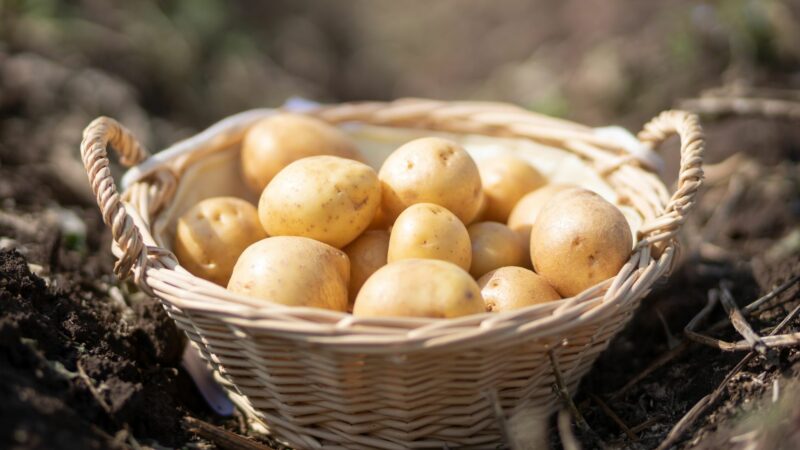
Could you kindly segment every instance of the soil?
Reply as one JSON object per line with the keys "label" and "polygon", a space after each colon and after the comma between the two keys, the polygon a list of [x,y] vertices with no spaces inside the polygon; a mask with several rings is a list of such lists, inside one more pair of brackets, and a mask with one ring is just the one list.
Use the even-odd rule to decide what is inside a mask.
{"label": "soil", "polygon": [[[182,424],[187,415],[239,433],[247,432],[239,417],[218,418],[203,402],[180,362],[184,339],[157,303],[114,278],[109,232],[102,222],[77,155],[81,129],[101,113],[121,120],[150,148],[162,148],[226,115],[255,106],[276,105],[291,94],[336,100],[409,95],[509,100],[591,124],[604,124],[614,119],[633,128],[678,100],[737,75],[753,82],[796,87],[797,50],[778,34],[765,41],[751,29],[728,36],[730,23],[708,23],[708,11],[694,5],[685,21],[680,10],[696,2],[645,2],[632,10],[629,2],[611,1],[587,9],[583,0],[529,6],[520,0],[503,9],[473,1],[463,2],[453,34],[439,33],[438,26],[456,20],[447,7],[431,9],[428,21],[401,46],[394,43],[418,17],[401,13],[407,7],[369,6],[368,1],[311,10],[305,3],[235,1],[229,11],[214,10],[210,1],[211,15],[167,1],[163,11],[142,6],[116,10],[101,2],[54,2],[53,12],[0,5],[0,209],[0,448],[33,449],[216,448]],[[585,448],[656,448],[687,411],[716,388],[745,354],[685,342],[683,328],[706,304],[708,293],[726,279],[739,306],[749,303],[800,272],[800,129],[795,123],[773,119],[724,117],[704,119],[709,165],[740,158],[728,174],[712,170],[682,237],[682,255],[672,274],[648,296],[627,328],[610,344],[580,386],[574,401],[592,431],[574,430]],[[724,387],[722,395],[675,443],[675,448],[742,448],[755,438],[754,448],[800,448],[800,352],[796,346],[754,358]],[[747,319],[762,336],[799,303],[797,283]],[[487,43],[467,46],[470,52],[453,52],[486,20],[508,26],[501,32],[478,33]],[[753,51],[750,66],[719,48],[730,39]],[[636,383],[626,384],[676,346],[684,350]],[[664,147],[667,174],[677,174],[676,143]],[[742,339],[729,324],[712,336],[729,341]],[[634,433],[631,438],[600,404],[600,400]],[[267,30],[246,11],[270,17]],[[553,446],[561,445],[555,422],[550,433]],[[707,323],[725,318],[719,305]],[[800,14],[797,4],[775,17]],[[237,24],[237,33],[230,34],[220,23]],[[798,332],[800,322],[795,318],[785,332]],[[442,38],[439,46],[427,42],[432,33]],[[120,28],[134,34],[123,40],[115,32]],[[681,34],[667,26],[677,16]],[[671,52],[677,61],[652,57]],[[90,21],[89,33],[76,26]],[[259,42],[270,42],[260,54]]]}
{"label": "soil", "polygon": [[[703,397],[713,391],[745,354],[741,352],[726,352],[697,344],[690,344],[685,351],[619,395],[618,390],[658,358],[680,344],[683,327],[706,305],[708,291],[719,286],[721,280],[729,280],[734,298],[741,307],[800,273],[800,256],[797,251],[777,258],[769,257],[771,249],[780,247],[780,238],[797,229],[800,186],[796,177],[782,190],[764,188],[768,181],[751,184],[710,241],[723,243],[728,256],[721,260],[711,260],[695,254],[686,255],[667,282],[647,297],[629,325],[611,344],[582,383],[576,402],[586,405],[583,414],[598,435],[622,448],[655,448],[683,415]],[[762,394],[771,392],[773,380],[792,380],[800,371],[800,348],[778,350],[767,360],[757,358],[747,365],[728,383],[720,402],[708,410],[685,435],[680,448],[719,448],[723,441],[728,447],[730,434],[715,435],[719,427],[727,430],[752,408]],[[742,118],[706,124],[708,142],[707,155],[710,163],[719,162],[741,149],[757,162],[761,174],[777,174],[790,167],[796,172],[800,134],[789,124]],[[751,325],[764,336],[766,327],[773,326],[800,302],[800,287],[796,284],[755,312]],[[702,228],[705,220],[718,206],[711,191],[728,189],[724,187],[706,187],[687,228]],[[620,428],[591,396],[601,397],[630,429],[640,424],[650,423],[634,440],[628,439]],[[764,144],[747,132],[764,128],[783,131],[779,140],[772,133]],[[732,327],[728,326],[713,337],[732,342],[742,339]],[[719,306],[717,311],[706,323],[711,324],[725,316]],[[800,324],[796,319],[787,331],[796,330]]]}
{"label": "soil", "polygon": [[[66,87],[80,71],[67,69],[36,55],[23,55],[12,59],[0,52],[0,90],[11,95],[0,96],[0,198],[0,367],[0,448],[129,448],[129,435],[142,442],[179,447],[192,440],[179,423],[187,413],[204,419],[210,414],[186,373],[179,367],[184,338],[155,301],[132,293],[112,275],[113,257],[109,254],[110,236],[98,214],[75,156],[74,138],[62,141],[71,126],[85,119],[95,97],[87,85],[72,91]],[[95,87],[104,90],[125,89],[122,84],[105,77]],[[40,78],[15,76],[36,69],[46,76]],[[131,106],[113,108],[123,115]],[[43,95],[54,90],[63,92],[61,96]],[[78,224],[78,230],[64,226],[68,223]]]}
{"label": "soil", "polygon": [[[0,258],[0,297],[4,313],[0,324],[2,396],[12,402],[2,406],[3,433],[14,431],[11,436],[3,435],[0,440],[41,448],[54,448],[71,441],[78,447],[123,448],[122,442],[102,430],[128,423],[134,435],[146,439],[156,439],[166,445],[175,445],[188,439],[178,425],[179,419],[191,410],[201,408],[191,382],[178,368],[182,339],[158,305],[151,301],[143,302],[129,315],[130,321],[123,318],[123,313],[96,287],[71,285],[62,281],[57,288],[48,286],[45,280],[32,274],[25,258],[15,250],[1,250]],[[92,395],[92,389],[101,393],[97,399]]]}

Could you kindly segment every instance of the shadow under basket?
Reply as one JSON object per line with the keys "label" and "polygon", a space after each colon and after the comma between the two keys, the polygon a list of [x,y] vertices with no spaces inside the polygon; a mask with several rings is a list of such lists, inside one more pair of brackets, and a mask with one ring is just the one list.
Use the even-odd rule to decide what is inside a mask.
{"label": "shadow under basket", "polygon": [[[573,182],[594,190],[621,208],[634,231],[635,243],[630,259],[616,276],[571,298],[503,313],[486,313],[453,319],[355,318],[349,314],[312,308],[291,308],[230,293],[222,287],[193,276],[180,266],[170,250],[177,218],[197,201],[217,195],[235,195],[255,202],[256,196],[245,188],[239,172],[239,149],[244,134],[252,124],[277,110],[252,110],[227,118],[203,132],[151,157],[126,129],[112,119],[100,117],[87,126],[80,151],[104,219],[112,230],[119,278],[131,275],[141,290],[158,299],[216,373],[217,377],[246,414],[262,421],[274,437],[297,448],[495,448],[504,443],[503,419],[525,410],[526,417],[547,417],[561,402],[554,391],[556,366],[571,393],[615,334],[622,329],[653,284],[669,272],[677,252],[676,236],[702,181],[703,134],[695,115],[680,111],[666,111],[644,126],[637,138],[619,129],[595,129],[503,104],[406,99],[387,103],[372,102],[310,107],[301,112],[339,126],[353,137],[374,168],[397,146],[419,136],[444,135],[462,143],[480,165],[483,158],[510,152],[527,159],[553,182]],[[676,192],[670,194],[658,175],[659,160],[652,150],[671,135],[679,135],[681,160]],[[118,151],[122,164],[131,167],[123,181],[124,191],[119,195],[109,169],[108,146]]]}

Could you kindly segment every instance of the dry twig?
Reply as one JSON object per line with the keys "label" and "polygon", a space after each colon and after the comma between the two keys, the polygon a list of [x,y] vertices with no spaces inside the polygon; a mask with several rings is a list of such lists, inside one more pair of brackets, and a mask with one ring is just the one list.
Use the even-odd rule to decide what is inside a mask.
{"label": "dry twig", "polygon": [[741,370],[741,368],[751,360],[755,353],[751,352],[740,361],[726,376],[714,391],[700,399],[675,425],[670,431],[665,439],[656,450],[664,450],[672,446],[706,409],[718,399],[730,379]]}
{"label": "dry twig", "polygon": [[[800,333],[792,333],[777,335],[773,332],[769,336],[763,337],[754,332],[747,322],[727,289],[723,285],[722,292],[715,290],[709,291],[709,300],[706,306],[686,325],[685,334],[687,338],[695,342],[725,351],[745,351],[754,350],[764,356],[769,348],[795,346],[800,344]],[[729,314],[728,319],[745,339],[733,343],[714,338],[697,332],[695,330],[699,322],[707,316],[720,298]],[[719,328],[715,324],[709,331],[714,331]]]}
{"label": "dry twig", "polygon": [[733,298],[729,288],[729,283],[724,282],[719,284],[721,291],[720,300],[733,326],[752,348],[760,354],[765,355],[767,351],[767,347],[760,336],[754,331],[747,321]]}
{"label": "dry twig", "polygon": [[[692,340],[686,339],[681,342],[678,346],[664,353],[657,358],[619,389],[610,396],[610,400],[614,400],[620,397],[644,379],[664,365],[681,355],[691,346]],[[773,289],[768,293],[745,306],[741,309],[744,314],[748,314],[756,310],[761,306],[773,299],[788,289],[800,280],[800,273]],[[714,305],[707,304],[687,326],[695,329],[699,322],[706,317]],[[722,329],[729,321],[726,319],[722,319],[708,328],[708,332],[713,332]],[[786,345],[781,345],[781,338],[777,336],[767,336],[761,340],[774,339],[774,346],[784,346],[791,343],[791,335],[789,335],[790,339],[786,341]]]}
{"label": "dry twig", "polygon": [[793,100],[800,101],[800,90],[794,89],[788,89],[765,87],[759,87],[753,86],[739,82],[729,83],[729,84],[713,88],[706,89],[701,92],[701,97],[762,97],[778,99]]}
{"label": "dry twig", "polygon": [[637,434],[642,431],[661,420],[665,417],[659,414],[658,414],[648,419],[644,422],[631,428],[631,432]]}
{"label": "dry twig", "polygon": [[599,397],[593,394],[589,394],[593,401],[595,401],[609,418],[617,424],[621,429],[628,437],[632,441],[638,441],[638,438],[619,416]]}
{"label": "dry twig", "polygon": [[743,308],[743,313],[749,313],[754,311],[761,306],[774,298],[779,295],[799,281],[800,281],[800,274],[797,274],[779,286],[775,288],[771,291],[758,299],[752,302]]}
{"label": "dry twig", "polygon": [[548,353],[555,379],[555,385],[554,389],[571,413],[575,418],[576,424],[583,432],[591,433],[591,429],[576,406],[564,382],[562,373],[557,362],[553,349],[549,349]]}
{"label": "dry twig", "polygon": [[[715,339],[702,335],[696,335],[692,338],[697,342],[729,352],[753,350],[752,344],[744,340],[732,343]],[[800,345],[800,333],[790,333],[773,336],[762,337],[761,341],[766,348],[792,347]]]}
{"label": "dry twig", "polygon": [[110,407],[102,397],[100,393],[95,386],[93,382],[86,372],[80,360],[76,362],[79,376],[89,390],[93,397],[96,401],[106,413],[108,415],[114,420],[113,414]]}
{"label": "dry twig", "polygon": [[[751,351],[730,371],[716,389],[712,393],[707,395],[695,404],[673,428],[669,433],[665,439],[656,450],[664,450],[673,445],[706,410],[710,406],[714,404],[719,398],[730,380],[756,355],[756,351]],[[770,334],[770,336],[775,336],[792,320],[800,313],[800,305],[798,305],[776,326]]]}
{"label": "dry twig", "polygon": [[679,102],[679,107],[699,114],[716,116],[737,114],[735,115],[760,116],[779,119],[800,119],[800,102],[795,101],[756,97],[710,96],[683,100]]}
{"label": "dry twig", "polygon": [[193,417],[187,416],[183,419],[185,429],[211,441],[220,448],[228,450],[273,450],[272,448],[222,428]]}
{"label": "dry twig", "polygon": [[665,334],[667,341],[668,348],[674,348],[680,344],[680,340],[677,338],[675,336],[670,329],[668,324],[661,311],[656,308],[654,310],[661,324]]}
{"label": "dry twig", "polygon": [[[94,384],[93,380],[87,374],[80,360],[76,362],[79,376],[89,390],[93,397],[112,421],[114,423],[120,426],[111,408],[103,398],[99,391]],[[133,435],[127,423],[122,423],[121,427],[126,437],[125,439],[134,450],[141,450],[141,447]]]}
{"label": "dry twig", "polygon": [[555,384],[554,389],[569,410],[575,418],[576,425],[583,433],[591,439],[593,446],[601,448],[606,448],[606,444],[600,438],[591,428],[586,421],[575,404],[564,381],[563,376],[552,348],[547,351],[549,356],[555,379]]}

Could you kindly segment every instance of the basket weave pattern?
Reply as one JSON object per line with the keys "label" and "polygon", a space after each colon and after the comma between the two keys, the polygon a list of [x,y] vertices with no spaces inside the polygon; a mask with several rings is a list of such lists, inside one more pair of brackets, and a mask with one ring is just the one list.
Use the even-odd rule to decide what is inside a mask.
{"label": "basket weave pattern", "polygon": [[[488,313],[454,319],[360,319],[338,312],[273,305],[234,294],[184,271],[170,251],[156,245],[150,226],[173,197],[185,166],[239,142],[248,126],[270,112],[254,111],[231,118],[179,145],[168,160],[152,159],[124,127],[109,118],[99,118],[86,128],[80,151],[105,222],[111,227],[118,261],[114,272],[122,278],[132,274],[137,286],[158,299],[246,410],[266,422],[272,433],[299,448],[434,448],[465,446],[494,448],[502,439],[497,416],[531,408],[546,416],[557,406],[551,353],[571,393],[611,338],[624,326],[655,281],[668,274],[677,253],[676,235],[691,207],[702,180],[703,134],[694,115],[680,111],[666,111],[647,124],[637,138],[652,150],[672,134],[680,137],[681,165],[676,191],[670,195],[657,175],[619,143],[594,133],[592,128],[528,112],[510,105],[409,99],[387,103],[369,102],[319,107],[305,112],[334,124],[346,122],[528,139],[577,154],[619,194],[620,202],[636,209],[643,219],[632,256],[617,276],[572,298],[505,313]],[[120,195],[109,172],[108,146],[115,148],[124,166],[138,165],[139,173]]]}

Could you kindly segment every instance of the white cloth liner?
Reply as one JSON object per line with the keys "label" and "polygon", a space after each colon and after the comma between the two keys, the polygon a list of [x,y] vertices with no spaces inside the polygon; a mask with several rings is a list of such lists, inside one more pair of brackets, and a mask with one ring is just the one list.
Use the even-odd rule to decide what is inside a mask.
{"label": "white cloth liner", "polygon": [[640,161],[647,167],[656,171],[659,175],[663,175],[664,167],[664,162],[661,156],[640,141],[628,130],[619,126],[607,126],[603,127],[594,128],[594,133],[599,137],[607,138],[619,143],[627,151],[634,157]]}

